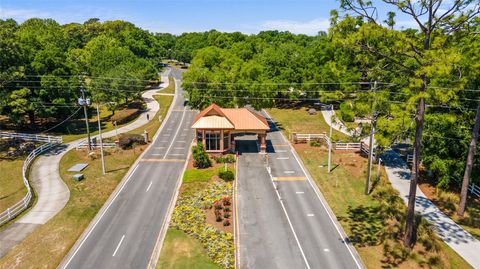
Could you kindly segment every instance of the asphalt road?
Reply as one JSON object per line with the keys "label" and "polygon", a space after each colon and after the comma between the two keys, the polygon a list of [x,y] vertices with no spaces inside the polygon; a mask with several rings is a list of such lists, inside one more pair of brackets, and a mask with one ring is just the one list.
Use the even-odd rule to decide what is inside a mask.
{"label": "asphalt road", "polygon": [[273,122],[268,120],[272,129],[267,136],[267,157],[254,152],[257,143],[250,141],[237,141],[237,147],[240,151],[244,151],[239,158],[238,187],[237,193],[239,226],[239,262],[240,268],[362,268],[361,263],[351,245],[347,244],[346,239],[341,229],[336,226],[324,201],[317,193],[283,135],[276,128]]}
{"label": "asphalt road", "polygon": [[146,268],[152,255],[155,245],[166,220],[175,194],[178,187],[194,133],[190,126],[197,112],[191,110],[184,106],[184,100],[180,86],[181,71],[172,70],[171,75],[176,79],[177,91],[177,97],[171,113],[157,137],[121,187],[105,205],[91,226],[61,263],[60,268]]}

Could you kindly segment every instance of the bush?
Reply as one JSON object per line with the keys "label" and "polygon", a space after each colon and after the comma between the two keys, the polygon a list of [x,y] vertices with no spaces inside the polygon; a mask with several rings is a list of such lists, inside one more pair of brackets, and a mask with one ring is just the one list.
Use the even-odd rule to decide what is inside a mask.
{"label": "bush", "polygon": [[230,222],[227,218],[223,223],[224,226],[229,226],[230,224]]}
{"label": "bush", "polygon": [[321,145],[321,143],[320,142],[316,140],[312,140],[311,142],[310,140],[310,146],[315,147],[320,147]]}
{"label": "bush", "polygon": [[226,212],[224,214],[224,218],[228,219],[229,217],[230,219],[230,213]]}
{"label": "bush", "polygon": [[354,122],[355,116],[355,114],[353,110],[352,109],[351,104],[347,102],[343,102],[340,106],[340,116],[343,121],[348,122]]}
{"label": "bush", "polygon": [[231,154],[227,154],[229,155],[215,157],[216,164],[217,163],[235,163],[236,160],[235,155]]}
{"label": "bush", "polygon": [[223,205],[226,206],[230,206],[231,204],[231,200],[229,196],[224,196],[226,197],[222,197]]}
{"label": "bush", "polygon": [[198,143],[198,145],[194,146],[192,150],[194,161],[194,166],[200,168],[207,168],[211,166],[212,166],[212,164],[210,158],[206,152],[204,147],[202,143]]}
{"label": "bush", "polygon": [[143,136],[138,134],[121,134],[119,138],[119,144],[120,148],[124,149],[129,149],[133,147],[137,144],[143,145],[146,144],[146,143]]}
{"label": "bush", "polygon": [[234,175],[233,171],[229,170],[225,170],[227,171],[220,171],[219,173],[219,177],[224,180],[227,181],[233,181],[234,179]]}

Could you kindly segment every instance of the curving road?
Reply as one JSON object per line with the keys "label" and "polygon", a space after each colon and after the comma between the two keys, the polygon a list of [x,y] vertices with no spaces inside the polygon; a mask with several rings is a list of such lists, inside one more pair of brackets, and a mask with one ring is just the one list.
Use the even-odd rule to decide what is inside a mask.
{"label": "curving road", "polygon": [[168,219],[173,208],[194,133],[190,127],[194,117],[198,113],[184,106],[183,92],[180,87],[181,71],[172,69],[171,74],[176,80],[176,95],[169,114],[150,147],[131,169],[122,182],[60,265],[59,268],[145,268],[156,263],[156,258],[168,224]]}

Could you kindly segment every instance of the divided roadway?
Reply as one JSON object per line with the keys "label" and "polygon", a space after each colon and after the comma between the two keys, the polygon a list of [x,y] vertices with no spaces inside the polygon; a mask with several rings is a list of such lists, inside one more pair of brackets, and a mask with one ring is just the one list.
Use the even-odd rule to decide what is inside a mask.
{"label": "divided roadway", "polygon": [[239,167],[237,187],[239,247],[237,254],[237,261],[240,269],[264,268],[363,268],[360,258],[339,225],[334,219],[335,217],[305,170],[286,139],[266,113],[262,112],[269,122],[271,129],[267,136],[267,155],[256,154],[257,142],[247,139],[256,139],[246,137],[237,142],[237,147],[242,153],[239,159]]}
{"label": "divided roadway", "polygon": [[194,137],[194,132],[191,128],[191,123],[197,113],[184,106],[183,92],[180,86],[181,73],[177,70],[172,70],[171,74],[176,80],[176,96],[169,115],[151,145],[107,202],[94,220],[61,263],[59,268],[147,268],[157,244],[158,239],[163,235],[167,227],[166,223],[174,204],[175,197],[180,184],[191,143]]}

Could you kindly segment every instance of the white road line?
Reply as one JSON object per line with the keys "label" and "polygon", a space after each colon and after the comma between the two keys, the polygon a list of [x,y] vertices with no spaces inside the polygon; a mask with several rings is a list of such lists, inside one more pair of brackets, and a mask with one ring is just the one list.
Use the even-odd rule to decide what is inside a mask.
{"label": "white road line", "polygon": [[132,172],[124,183],[119,190],[112,199],[111,201],[103,212],[93,225],[93,226],[82,241],[69,259],[66,263],[63,268],[67,268],[69,264],[73,258],[80,249],[87,239],[91,233],[92,233],[96,226],[106,213],[117,197],[121,192],[133,175],[138,167],[138,163],[135,168],[132,171]]}
{"label": "white road line", "polygon": [[292,174],[296,172],[291,170],[287,170],[283,172],[286,174]]}
{"label": "white road line", "polygon": [[[166,137],[171,135],[170,134],[165,134],[162,136]],[[168,141],[167,140],[167,142],[168,142]]]}
{"label": "white road line", "polygon": [[304,192],[302,191],[297,191],[296,194],[304,194]]}
{"label": "white road line", "polygon": [[275,153],[285,153],[288,151],[286,150],[275,150]]}
{"label": "white road line", "polygon": [[287,160],[291,158],[287,157],[278,157],[275,159],[280,160]]}
{"label": "white road line", "polygon": [[190,130],[187,128],[182,129],[185,131],[186,131]]}
{"label": "white road line", "polygon": [[168,155],[175,156],[183,156],[186,154],[181,153],[175,154],[177,153],[171,153]]}
{"label": "white road line", "polygon": [[326,252],[327,252],[331,251],[327,248],[322,249]]}
{"label": "white road line", "polygon": [[177,143],[186,143],[186,141],[177,141]]}
{"label": "white road line", "polygon": [[152,185],[153,181],[151,181],[148,186],[146,190],[147,193]]}
{"label": "white road line", "polygon": [[[316,188],[310,176],[307,172],[302,164],[299,159],[291,144],[290,144],[281,131],[278,131],[283,139],[288,143],[291,151],[292,152],[294,157],[302,170],[304,174],[307,178],[310,185],[312,187],[330,219],[333,225],[337,231],[341,238],[349,236],[342,234],[341,230],[340,229],[335,222],[333,217],[332,215],[323,201],[320,196],[319,192],[318,187]],[[356,264],[358,268],[362,268],[359,261],[357,259],[353,253],[348,243],[344,242],[343,243],[351,255]],[[271,119],[272,119],[270,115],[264,110],[263,110],[266,115]],[[275,123],[274,124],[272,120],[273,125],[276,126]]]}
{"label": "white road line", "polygon": [[150,155],[157,156],[161,156],[164,154],[158,153],[152,153]]}
{"label": "white road line", "polygon": [[280,195],[277,189],[273,180],[273,177],[268,168],[267,171],[270,177],[271,181],[276,193],[282,208],[289,224],[291,230],[293,234],[300,251],[307,268],[309,269],[311,268],[306,257],[304,252],[297,235],[294,228],[293,229],[293,224],[292,224],[288,214],[285,207]]}
{"label": "white road line", "polygon": [[313,214],[307,214],[308,217],[313,217],[315,215]]}
{"label": "white road line", "polygon": [[115,256],[124,239],[125,237],[125,235],[123,235],[116,248],[112,256],[113,257]]}
{"label": "white road line", "polygon": [[185,147],[174,147],[174,149],[185,149]]}
{"label": "white road line", "polygon": [[154,147],[154,149],[165,149],[167,147]]}
{"label": "white road line", "polygon": [[165,153],[165,154],[163,158],[164,160],[170,151],[180,130],[181,126],[181,124],[183,121],[185,117],[186,107],[184,107],[181,120],[180,119],[180,124],[179,124],[174,136],[170,144],[170,145]]}

